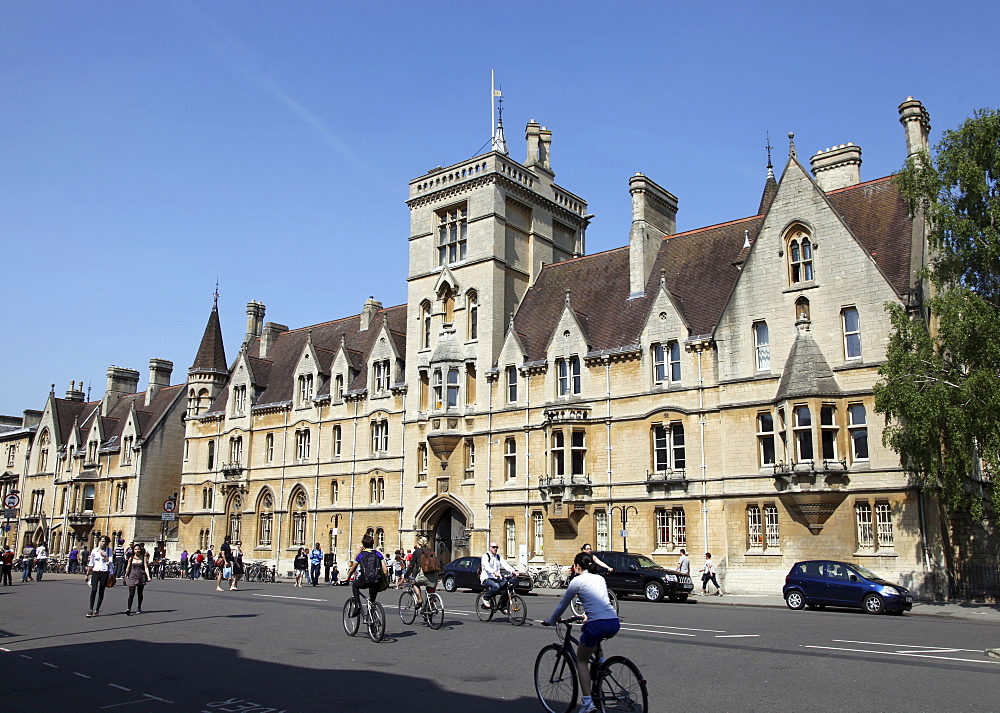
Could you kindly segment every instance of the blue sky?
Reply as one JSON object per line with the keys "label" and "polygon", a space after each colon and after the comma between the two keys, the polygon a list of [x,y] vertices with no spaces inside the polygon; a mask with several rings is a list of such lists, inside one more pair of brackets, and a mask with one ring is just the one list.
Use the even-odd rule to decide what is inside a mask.
{"label": "blue sky", "polygon": [[586,199],[595,216],[586,240],[589,253],[626,245],[630,219],[629,176],[640,170],[679,197],[678,229],[685,230],[751,215],[756,210],[765,175],[765,132],[769,132],[779,170],[787,158],[787,132],[794,131],[802,162],[819,149],[851,141],[863,147],[863,180],[889,175],[904,161],[904,142],[895,107],[909,95],[922,100],[931,114],[934,141],[981,107],[997,107],[1000,10],[992,3],[855,2],[821,3],[514,2],[273,2],[173,0],[121,3],[0,1],[0,250],[3,280],[0,414],[43,407],[51,382],[61,397],[72,380],[84,380],[99,398],[108,364],[137,368],[144,388],[150,357],[172,359],[175,383],[185,377],[208,316],[217,277],[228,357],[234,357],[245,328],[245,304],[253,298],[267,304],[266,319],[298,327],[357,313],[370,294],[389,306],[405,301],[409,179],[484,151],[489,135],[489,71],[494,68],[505,95],[505,125],[513,158],[524,160],[523,124],[533,118],[553,130],[552,162],[558,184]]}

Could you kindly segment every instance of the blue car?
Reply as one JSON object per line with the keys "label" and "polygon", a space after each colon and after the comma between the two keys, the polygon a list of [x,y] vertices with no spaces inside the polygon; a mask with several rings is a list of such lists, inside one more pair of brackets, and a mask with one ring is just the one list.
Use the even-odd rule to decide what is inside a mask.
{"label": "blue car", "polygon": [[795,563],[786,577],[782,593],[789,609],[800,610],[807,606],[813,610],[828,606],[859,608],[870,614],[879,614],[886,612],[899,615],[912,609],[913,597],[907,589],[897,584],[888,582],[860,565],[836,561],[816,560]]}

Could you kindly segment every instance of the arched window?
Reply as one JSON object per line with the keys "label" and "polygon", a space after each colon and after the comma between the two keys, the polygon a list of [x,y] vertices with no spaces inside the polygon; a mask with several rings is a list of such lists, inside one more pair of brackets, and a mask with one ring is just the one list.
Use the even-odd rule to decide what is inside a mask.
{"label": "arched window", "polygon": [[442,303],[444,317],[443,318],[444,324],[454,324],[454,313],[455,303],[454,290],[447,287],[442,290],[442,292],[440,296]]}
{"label": "arched window", "polygon": [[291,534],[292,546],[304,546],[306,542],[307,507],[308,501],[305,491],[299,488],[292,495],[290,499],[290,510],[292,511],[291,524],[292,529]]}
{"label": "arched window", "polygon": [[274,503],[273,496],[269,490],[265,489],[259,497],[257,510],[258,512],[258,529],[257,546],[270,546],[272,542],[273,524],[273,507]]}
{"label": "arched window", "polygon": [[790,283],[808,282],[814,280],[813,257],[813,244],[807,232],[800,227],[792,230],[787,239],[787,249]]}
{"label": "arched window", "polygon": [[470,291],[467,295],[468,317],[468,340],[474,340],[478,339],[478,294],[474,291]]}
{"label": "arched window", "polygon": [[426,301],[421,304],[420,312],[421,348],[425,349],[430,348],[431,330],[431,305]]}
{"label": "arched window", "polygon": [[41,473],[47,470],[49,454],[50,438],[48,429],[45,429],[39,438],[39,452],[38,469]]}
{"label": "arched window", "polygon": [[795,307],[795,316],[796,322],[805,321],[811,321],[810,305],[809,300],[804,297],[800,297],[796,300]]}

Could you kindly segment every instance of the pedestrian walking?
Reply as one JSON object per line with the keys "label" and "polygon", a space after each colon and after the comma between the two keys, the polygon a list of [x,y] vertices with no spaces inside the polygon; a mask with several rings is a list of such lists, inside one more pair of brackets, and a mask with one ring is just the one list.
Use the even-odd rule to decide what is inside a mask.
{"label": "pedestrian walking", "polygon": [[317,542],[310,554],[310,578],[312,586],[318,586],[320,570],[323,560],[323,552],[319,543]]}
{"label": "pedestrian walking", "polygon": [[9,547],[5,547],[0,555],[0,586],[12,586],[12,572],[15,555],[13,551]]}
{"label": "pedestrian walking", "polygon": [[703,589],[702,593],[707,595],[707,588],[708,582],[712,582],[716,589],[715,595],[722,596],[724,593],[718,582],[716,569],[710,552],[705,552],[705,562],[703,568],[699,570],[702,574],[702,581]]}
{"label": "pedestrian walking", "polygon": [[232,577],[230,590],[238,590],[238,584],[242,578],[245,572],[243,560],[242,543],[238,540],[233,551]]}
{"label": "pedestrian walking", "polygon": [[201,573],[205,557],[204,552],[203,554],[199,548],[191,559],[191,576],[192,580],[198,579]]}
{"label": "pedestrian walking", "polygon": [[129,589],[127,608],[125,613],[129,616],[133,615],[132,606],[137,595],[137,607],[136,614],[142,614],[144,585],[151,579],[149,568],[149,556],[141,542],[133,547],[132,553],[127,562],[125,582]]}
{"label": "pedestrian walking", "polygon": [[205,555],[205,566],[203,576],[208,579],[214,578],[215,574],[214,570],[215,568],[215,555],[213,554],[214,546],[210,546]]}
{"label": "pedestrian walking", "polygon": [[680,555],[677,566],[677,571],[683,574],[690,575],[690,559],[686,552],[686,550],[682,548],[680,551]]}
{"label": "pedestrian walking", "polygon": [[99,616],[109,575],[113,570],[114,564],[112,551],[110,547],[110,538],[102,535],[97,546],[91,551],[89,563],[86,569],[86,577],[89,581],[91,589],[90,596],[90,607],[86,615],[87,618]]}
{"label": "pedestrian walking", "polygon": [[68,556],[68,574],[76,574],[78,570],[80,552],[76,546],[74,545]]}
{"label": "pedestrian walking", "polygon": [[302,581],[307,575],[307,571],[309,560],[305,547],[300,547],[293,560],[293,564],[295,579],[294,587],[302,587]]}
{"label": "pedestrian walking", "polygon": [[393,571],[395,588],[400,589],[403,585],[404,578],[403,576],[405,563],[402,550],[396,550],[393,561]]}
{"label": "pedestrian walking", "polygon": [[21,561],[22,583],[33,579],[32,575],[32,571],[34,564],[34,557],[35,549],[33,545],[27,545],[22,549]]}
{"label": "pedestrian walking", "polygon": [[79,561],[79,565],[80,571],[85,571],[89,563],[90,551],[85,542],[80,550]]}
{"label": "pedestrian walking", "polygon": [[114,562],[113,570],[115,577],[119,579],[124,576],[126,562],[126,558],[124,545],[125,543],[124,539],[119,538],[116,543],[113,552]]}
{"label": "pedestrian walking", "polygon": [[226,534],[223,544],[219,547],[219,555],[216,560],[217,584],[217,591],[223,591],[221,584],[223,579],[231,579],[232,575],[232,551],[230,543],[232,537]]}
{"label": "pedestrian walking", "polygon": [[46,544],[43,540],[38,546],[35,551],[35,563],[36,581],[41,581],[47,566],[48,554]]}

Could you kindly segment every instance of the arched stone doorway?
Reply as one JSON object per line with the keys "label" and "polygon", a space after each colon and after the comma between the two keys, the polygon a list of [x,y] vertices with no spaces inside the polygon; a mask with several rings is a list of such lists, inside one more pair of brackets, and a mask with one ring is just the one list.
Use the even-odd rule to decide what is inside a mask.
{"label": "arched stone doorway", "polygon": [[416,519],[416,529],[427,534],[442,563],[446,564],[454,559],[470,554],[469,539],[467,533],[471,528],[471,514],[462,502],[455,498],[447,496],[443,496],[423,506]]}

